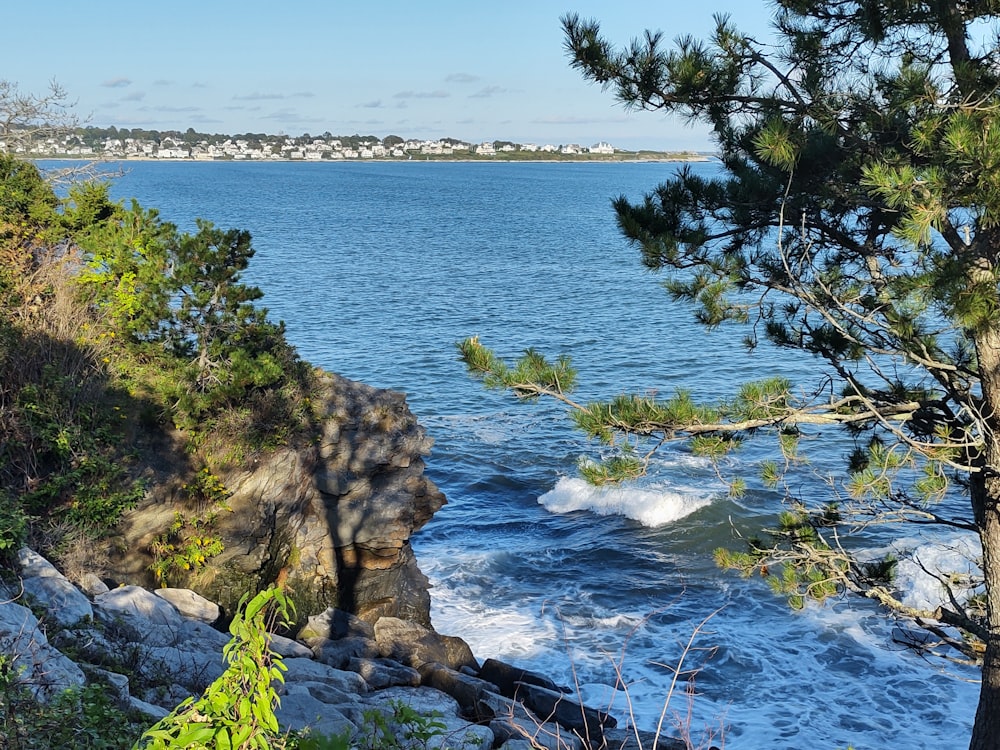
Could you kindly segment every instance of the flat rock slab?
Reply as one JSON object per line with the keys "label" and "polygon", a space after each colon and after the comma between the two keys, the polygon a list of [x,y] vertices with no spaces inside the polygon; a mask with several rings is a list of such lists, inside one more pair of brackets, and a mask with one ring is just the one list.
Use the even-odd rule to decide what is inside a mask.
{"label": "flat rock slab", "polygon": [[139,586],[122,586],[95,597],[94,603],[106,611],[131,615],[140,617],[155,624],[162,625],[178,630],[183,626],[184,621],[177,609],[168,601]]}
{"label": "flat rock slab", "polygon": [[220,610],[219,606],[191,590],[179,588],[162,588],[152,591],[155,595],[168,602],[174,606],[182,616],[211,624],[217,622],[220,616]]}

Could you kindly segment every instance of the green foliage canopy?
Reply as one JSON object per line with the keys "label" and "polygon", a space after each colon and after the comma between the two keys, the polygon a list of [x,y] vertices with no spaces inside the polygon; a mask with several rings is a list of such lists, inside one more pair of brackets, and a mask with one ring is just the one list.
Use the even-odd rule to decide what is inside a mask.
{"label": "green foliage canopy", "polygon": [[144,209],[134,200],[129,207],[109,199],[107,185],[88,185],[73,192],[67,217],[80,227],[75,238],[85,253],[87,266],[78,278],[114,332],[151,357],[157,350],[187,364],[174,396],[179,424],[192,425],[228,404],[237,403],[252,391],[273,386],[297,369],[296,356],[284,337],[284,325],[268,321],[266,309],[253,304],[264,295],[258,288],[244,284],[240,279],[254,253],[250,232],[236,229],[223,230],[199,218],[195,234],[180,233],[174,225],[160,219],[157,211]]}
{"label": "green foliage canopy", "polygon": [[166,421],[184,429],[189,449],[203,449],[203,461],[230,462],[255,451],[286,443],[306,422],[311,371],[285,339],[283,325],[269,322],[266,310],[255,305],[263,293],[240,279],[254,253],[248,231],[219,229],[202,220],[193,234],[185,233],[135,202],[113,201],[107,183],[88,181],[73,183],[63,199],[35,164],[0,153],[0,431],[0,556],[17,550],[28,534],[46,524],[100,537],[146,494],[135,437],[139,427],[155,431]]}

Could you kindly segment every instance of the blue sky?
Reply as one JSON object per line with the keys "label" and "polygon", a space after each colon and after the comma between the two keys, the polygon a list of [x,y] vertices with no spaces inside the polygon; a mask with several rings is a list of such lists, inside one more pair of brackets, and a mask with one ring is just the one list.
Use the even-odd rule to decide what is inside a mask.
{"label": "blue sky", "polygon": [[607,36],[622,45],[649,28],[663,31],[669,40],[685,34],[704,36],[713,28],[712,13],[727,13],[746,31],[764,37],[771,8],[764,0],[617,0],[510,0],[506,2],[377,0],[373,2],[293,0],[282,2],[212,0],[147,3],[140,0],[53,0],[41,6],[13,2],[3,12],[7,32],[0,54],[0,77],[17,83],[23,91],[42,92],[53,78],[68,90],[80,117],[93,125],[228,133],[353,134],[429,139],[453,137],[475,142],[487,140],[588,145],[604,140],[622,148],[709,149],[706,132],[655,113],[627,113],[611,96],[570,69],[564,50],[559,18],[568,11],[599,19]]}

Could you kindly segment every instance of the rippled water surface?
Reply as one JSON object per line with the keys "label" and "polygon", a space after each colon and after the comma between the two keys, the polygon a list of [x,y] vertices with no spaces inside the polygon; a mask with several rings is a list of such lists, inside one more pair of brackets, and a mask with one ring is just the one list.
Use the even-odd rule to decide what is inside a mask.
{"label": "rippled water surface", "polygon": [[[519,405],[469,379],[456,358],[454,342],[473,334],[508,356],[528,347],[571,355],[579,371],[581,399],[605,397],[627,389],[670,391],[681,386],[703,396],[731,394],[743,379],[778,373],[808,383],[812,364],[762,348],[751,357],[741,351],[741,331],[706,331],[693,324],[689,311],[673,304],[617,233],[609,201],[621,193],[636,198],[679,166],[667,164],[372,163],[368,164],[131,163],[113,192],[159,209],[165,218],[191,230],[195,216],[252,232],[257,253],[246,279],[262,288],[273,318],[286,320],[289,337],[307,360],[350,377],[407,392],[410,406],[436,442],[426,470],[450,502],[413,541],[422,569],[431,577],[435,627],[467,639],[480,658],[497,657],[579,684],[593,703],[607,701],[619,670],[627,682],[639,724],[652,729],[671,686],[668,665],[680,657],[693,631],[700,630],[687,665],[698,667],[693,725],[725,726],[726,748],[954,748],[966,746],[978,691],[970,673],[951,672],[892,646],[891,627],[870,604],[852,598],[794,613],[758,580],[745,581],[715,568],[710,555],[718,545],[734,545],[734,529],[752,530],[774,517],[780,498],[759,490],[736,502],[727,499],[712,467],[682,451],[666,452],[644,488],[599,494],[574,480],[575,461],[593,451],[555,404]],[[816,435],[808,445],[817,472],[835,471],[846,447],[833,433]],[[668,714],[687,710],[683,686],[677,686]],[[823,485],[803,474],[803,494],[826,492]],[[733,459],[733,471],[759,457],[751,450]],[[628,706],[620,693],[612,709],[623,717]]]}

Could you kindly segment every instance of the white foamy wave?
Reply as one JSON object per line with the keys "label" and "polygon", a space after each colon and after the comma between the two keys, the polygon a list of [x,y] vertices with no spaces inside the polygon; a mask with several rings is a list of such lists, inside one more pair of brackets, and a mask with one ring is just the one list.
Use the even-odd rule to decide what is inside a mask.
{"label": "white foamy wave", "polygon": [[432,621],[437,632],[459,635],[467,642],[475,655],[480,658],[492,657],[516,663],[532,660],[547,652],[558,651],[561,635],[552,622],[540,619],[537,613],[515,605],[504,607],[487,606],[479,598],[463,598],[459,592],[451,591],[443,587],[434,587],[432,602]]}
{"label": "white foamy wave", "polygon": [[[948,602],[948,593],[942,581],[957,581],[981,576],[977,561],[981,558],[982,550],[978,537],[972,534],[942,541],[923,544],[913,550],[912,554],[898,563],[896,574],[896,586],[901,591],[904,604],[917,609],[933,609]],[[959,596],[973,594],[973,590],[962,587],[961,583],[952,583]]]}
{"label": "white foamy wave", "polygon": [[662,526],[680,519],[709,504],[711,499],[689,492],[680,492],[652,486],[643,488],[616,486],[612,487],[595,487],[581,479],[564,477],[559,479],[555,487],[538,498],[538,502],[551,512],[566,513],[579,510],[586,510],[602,515],[620,515],[650,527]]}
{"label": "white foamy wave", "polygon": [[469,645],[476,656],[481,658],[492,657],[514,662],[536,659],[543,652],[559,649],[560,635],[553,623],[540,617],[538,612],[520,600],[511,601],[509,597],[497,596],[494,566],[497,551],[457,551],[448,543],[444,548],[420,548],[421,568],[430,581],[432,597],[431,616],[435,630],[442,633],[460,635]]}
{"label": "white foamy wave", "polygon": [[640,615],[625,613],[617,613],[606,616],[583,616],[560,613],[560,619],[563,624],[572,628],[610,630],[633,630],[642,625],[646,618]]}
{"label": "white foamy wave", "polygon": [[432,609],[432,620],[437,631],[461,636],[478,658],[496,658],[514,663],[520,663],[538,658],[540,654],[558,650],[561,636],[557,629],[550,623],[538,620],[537,615],[513,607],[505,609],[449,607],[447,602],[435,603]]}

